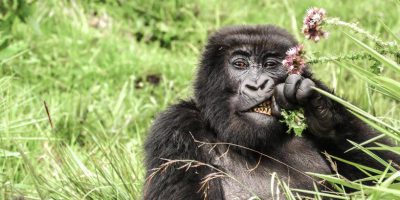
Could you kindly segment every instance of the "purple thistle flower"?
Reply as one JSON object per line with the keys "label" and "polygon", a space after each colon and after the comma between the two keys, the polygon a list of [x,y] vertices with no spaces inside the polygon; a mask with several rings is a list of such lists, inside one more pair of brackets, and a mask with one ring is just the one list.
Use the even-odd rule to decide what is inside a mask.
{"label": "purple thistle flower", "polygon": [[286,57],[285,58],[282,62],[283,66],[286,68],[288,73],[291,74],[302,74],[304,70],[305,66],[305,60],[303,57],[305,53],[303,50],[303,45],[299,45],[289,49],[286,53]]}
{"label": "purple thistle flower", "polygon": [[326,11],[322,8],[315,8],[315,7],[307,10],[307,12],[303,22],[304,24],[302,30],[307,39],[314,40],[312,41],[318,42],[322,37],[326,38],[328,35],[328,33],[322,30],[322,26],[326,16]]}

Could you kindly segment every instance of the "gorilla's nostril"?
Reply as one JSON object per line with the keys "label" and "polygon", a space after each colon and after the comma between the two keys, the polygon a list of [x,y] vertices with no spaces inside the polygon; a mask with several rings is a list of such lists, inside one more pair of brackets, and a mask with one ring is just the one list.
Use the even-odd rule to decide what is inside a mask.
{"label": "gorilla's nostril", "polygon": [[260,85],[260,89],[263,90],[264,90],[264,89],[266,86],[268,82],[268,79],[266,80]]}
{"label": "gorilla's nostril", "polygon": [[247,91],[248,92],[258,92],[256,91],[264,92],[273,88],[274,82],[274,80],[267,76],[263,76],[257,79],[249,79],[244,81],[242,87],[242,89]]}
{"label": "gorilla's nostril", "polygon": [[258,89],[259,88],[254,85],[247,84],[245,85],[246,87],[247,88],[251,90],[255,90],[254,91]]}

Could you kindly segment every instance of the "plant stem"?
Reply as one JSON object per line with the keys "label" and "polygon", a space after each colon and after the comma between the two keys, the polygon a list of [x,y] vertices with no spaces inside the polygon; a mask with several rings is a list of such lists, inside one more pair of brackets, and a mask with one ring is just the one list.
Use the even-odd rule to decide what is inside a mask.
{"label": "plant stem", "polygon": [[[334,61],[349,60],[361,60],[370,59],[368,60],[374,59],[368,53],[364,52],[355,52],[350,54],[335,56],[324,56],[316,58],[306,59],[308,60],[307,62],[308,64],[323,63]],[[400,52],[390,49],[378,49],[377,51],[382,54],[385,55],[389,54],[396,55]]]}
{"label": "plant stem", "polygon": [[349,22],[342,21],[338,18],[328,18],[324,21],[328,24],[332,25],[341,26],[349,28],[357,33],[364,35],[364,36],[373,41],[378,45],[382,47],[393,47],[397,46],[397,43],[393,41],[389,42],[385,42],[383,41],[378,37],[359,27],[358,27],[356,23],[347,23]]}

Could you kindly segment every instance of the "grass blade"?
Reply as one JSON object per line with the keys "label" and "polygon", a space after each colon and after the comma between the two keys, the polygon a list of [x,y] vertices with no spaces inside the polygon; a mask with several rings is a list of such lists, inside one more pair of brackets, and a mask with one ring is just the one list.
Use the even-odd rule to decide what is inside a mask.
{"label": "grass blade", "polygon": [[380,23],[387,32],[395,39],[398,44],[400,44],[400,37],[395,33],[381,20],[379,20]]}
{"label": "grass blade", "polygon": [[345,33],[344,33],[347,37],[354,41],[357,45],[363,48],[368,53],[383,64],[397,71],[398,72],[400,72],[400,66],[394,61],[386,57],[378,52],[367,45],[349,34]]}

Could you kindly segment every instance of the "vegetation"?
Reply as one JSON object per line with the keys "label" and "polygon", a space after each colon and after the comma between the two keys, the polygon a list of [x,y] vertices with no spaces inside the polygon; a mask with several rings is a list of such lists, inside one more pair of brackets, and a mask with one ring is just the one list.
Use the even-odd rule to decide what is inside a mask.
{"label": "vegetation", "polygon": [[[351,1],[303,1],[299,0],[271,1],[219,1],[213,0],[193,1],[119,0],[77,1],[55,0],[44,1],[26,0],[0,0],[0,199],[140,199],[144,182],[143,153],[142,147],[147,130],[155,116],[169,105],[183,98],[188,98],[192,92],[191,84],[199,57],[208,35],[221,26],[236,24],[275,24],[286,28],[293,33],[304,45],[315,75],[328,84],[341,99],[330,96],[348,107],[368,123],[396,142],[400,142],[400,105],[399,47],[381,48],[379,41],[394,41],[399,44],[400,22],[398,18],[400,2],[396,0],[378,1],[355,0]],[[400,197],[399,174],[390,162],[375,158],[388,168],[384,172],[351,163],[372,176],[368,179],[376,180],[377,186],[365,186],[357,182],[350,182],[337,175],[314,175],[335,183],[338,194],[323,194],[317,191],[306,191],[290,190],[284,182],[280,184],[290,199],[298,198],[297,192],[314,193],[317,199],[325,195],[340,199],[360,198],[371,199],[395,199]],[[363,33],[351,31],[347,25],[326,27],[330,35],[317,43],[305,39],[301,31],[302,21],[306,10],[314,6],[324,8],[330,16],[349,22],[355,22],[376,37],[365,37]],[[374,149],[392,151],[400,155],[400,148],[377,144]],[[345,193],[343,186],[354,188],[357,193]],[[353,144],[372,156],[371,149]],[[347,162],[337,158],[329,157],[335,162]],[[331,24],[339,22],[332,19]]]}

